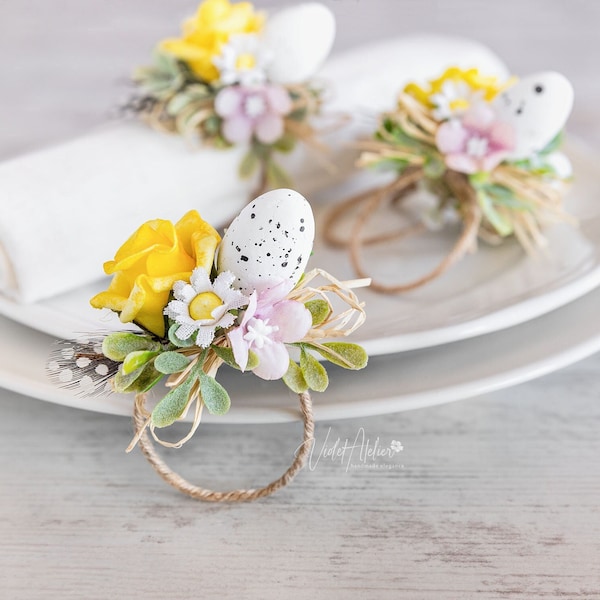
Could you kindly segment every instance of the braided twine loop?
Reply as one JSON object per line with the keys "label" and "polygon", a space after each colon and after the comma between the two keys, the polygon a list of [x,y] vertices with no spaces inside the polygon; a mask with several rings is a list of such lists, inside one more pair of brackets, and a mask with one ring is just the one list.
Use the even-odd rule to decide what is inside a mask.
{"label": "braided twine loop", "polygon": [[236,489],[225,492],[211,490],[193,484],[171,469],[159,455],[146,426],[147,418],[143,407],[146,401],[146,394],[138,394],[134,405],[133,420],[140,449],[147,460],[159,476],[170,485],[182,493],[195,499],[210,502],[236,502],[251,501],[268,496],[290,483],[296,475],[304,466],[314,440],[314,418],[312,408],[312,401],[309,393],[305,392],[298,395],[304,428],[303,433],[303,441],[296,453],[293,462],[281,476],[264,487],[253,489]]}

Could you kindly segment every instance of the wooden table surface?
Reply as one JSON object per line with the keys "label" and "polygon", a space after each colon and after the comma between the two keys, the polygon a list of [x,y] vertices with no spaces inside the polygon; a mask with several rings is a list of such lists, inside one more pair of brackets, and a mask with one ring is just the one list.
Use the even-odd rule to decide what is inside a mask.
{"label": "wooden table surface", "polygon": [[[123,454],[132,430],[127,419],[67,409],[0,390],[0,599],[73,598],[316,598],[497,599],[600,598],[600,355],[569,368],[516,388],[452,404],[388,416],[318,423],[315,452],[337,439],[353,441],[361,433],[384,448],[399,440],[404,448],[380,468],[347,464],[317,455],[291,486],[270,498],[251,504],[221,506],[199,503],[180,496],[158,479],[139,453]],[[6,158],[83,133],[106,119],[111,106],[126,92],[125,80],[132,65],[144,62],[155,40],[171,32],[179,18],[193,10],[193,1],[123,0],[0,0],[0,157]],[[340,20],[337,50],[377,37],[427,30],[471,36],[490,44],[519,74],[551,67],[565,72],[575,83],[578,102],[569,129],[600,147],[600,79],[597,74],[600,3],[595,0],[478,0],[339,0],[328,2]],[[207,427],[187,446],[169,458],[189,478],[220,488],[266,482],[285,468],[301,434],[300,424]]]}

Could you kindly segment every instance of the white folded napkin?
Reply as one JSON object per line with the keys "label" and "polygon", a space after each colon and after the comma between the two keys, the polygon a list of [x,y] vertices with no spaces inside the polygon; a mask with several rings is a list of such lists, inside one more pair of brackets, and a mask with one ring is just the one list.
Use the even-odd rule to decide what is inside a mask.
{"label": "white folded napkin", "polygon": [[[245,148],[218,150],[208,148],[192,149],[179,137],[160,134],[139,123],[119,123],[60,146],[37,152],[0,164],[0,292],[20,302],[30,303],[73,289],[102,277],[102,265],[143,221],[155,218],[178,219],[189,209],[196,208],[205,219],[217,227],[228,222],[246,202],[254,183],[238,180],[237,169]],[[324,66],[321,75],[331,84],[334,96],[326,108],[363,116],[326,140],[333,147],[329,157],[338,167],[336,174],[323,169],[322,157],[301,146],[283,161],[297,184],[296,188],[305,195],[349,175],[354,155],[344,142],[374,129],[376,113],[393,107],[395,97],[407,80],[422,80],[438,75],[448,66],[478,67],[487,73],[504,77],[508,74],[502,62],[488,49],[477,42],[430,35],[385,41],[356,48],[334,57]],[[364,119],[364,114],[372,114],[372,123]]]}

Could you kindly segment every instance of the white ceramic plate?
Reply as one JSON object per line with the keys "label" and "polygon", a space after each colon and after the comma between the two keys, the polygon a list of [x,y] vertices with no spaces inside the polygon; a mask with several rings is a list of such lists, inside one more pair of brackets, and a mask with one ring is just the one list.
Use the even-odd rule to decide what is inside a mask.
{"label": "white ceramic plate", "polygon": [[[568,303],[600,285],[600,177],[597,171],[598,157],[587,147],[575,144],[568,152],[573,162],[577,180],[567,196],[567,210],[581,219],[579,230],[563,223],[548,231],[549,249],[545,255],[527,256],[516,242],[512,241],[500,247],[491,248],[482,244],[478,253],[465,258],[443,277],[417,291],[399,296],[387,296],[360,289],[360,297],[367,301],[368,324],[356,333],[352,341],[361,342],[372,356],[434,346],[500,330],[542,315]],[[0,314],[55,336],[67,338],[77,334],[120,327],[117,318],[112,313],[93,310],[88,299],[107,285],[105,281],[32,305],[20,305],[0,296]],[[377,273],[394,281],[411,278],[432,268],[449,249],[458,231],[447,231],[412,240],[394,252],[382,247],[370,255],[377,268]],[[317,242],[309,267],[320,266],[342,280],[354,277],[345,252],[330,249]],[[369,183],[367,175],[323,192],[315,199],[318,222],[322,206],[356,191],[357,186]]]}
{"label": "white ceramic plate", "polygon": [[[597,315],[600,304],[600,290],[596,290],[565,307],[521,325],[499,332],[434,348],[372,358],[366,370],[355,373],[329,366],[331,382],[327,392],[313,395],[316,418],[321,420],[367,416],[425,407],[479,395],[538,377],[584,358],[600,350],[600,320]],[[132,397],[114,394],[101,398],[85,398],[52,385],[45,376],[45,364],[53,338],[0,317],[0,385],[23,394],[56,403],[99,412],[131,415]],[[248,373],[243,375],[224,366],[217,377],[232,396],[232,408],[228,414],[220,417],[207,416],[206,420],[217,423],[253,423],[280,422],[298,419],[297,398],[280,382],[266,382]]]}

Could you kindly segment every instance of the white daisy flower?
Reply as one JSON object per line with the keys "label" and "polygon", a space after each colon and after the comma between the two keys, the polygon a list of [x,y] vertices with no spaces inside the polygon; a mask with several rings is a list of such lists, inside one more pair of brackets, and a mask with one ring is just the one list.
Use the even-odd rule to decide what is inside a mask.
{"label": "white daisy flower", "polygon": [[220,84],[225,85],[232,85],[236,83],[240,83],[245,86],[251,86],[264,83],[266,79],[266,68],[271,60],[271,54],[261,43],[259,36],[252,34],[240,34],[231,36],[227,44],[222,47],[221,54],[213,58],[213,63],[220,71]]}
{"label": "white daisy flower", "polygon": [[429,100],[434,104],[433,116],[440,121],[446,120],[454,116],[458,116],[464,113],[474,104],[483,101],[483,92],[480,90],[473,90],[466,82],[447,80],[443,84],[440,92],[432,95]]}
{"label": "white daisy flower", "polygon": [[164,308],[164,314],[180,326],[175,331],[176,336],[182,340],[186,340],[196,333],[196,345],[202,348],[208,347],[214,338],[216,329],[221,328],[225,329],[233,325],[236,318],[230,311],[248,305],[249,299],[241,291],[232,289],[231,285],[235,280],[235,275],[228,270],[219,274],[214,282],[210,281],[209,275],[204,268],[199,267],[193,271],[189,283],[182,281],[177,281],[173,287],[174,299]]}

